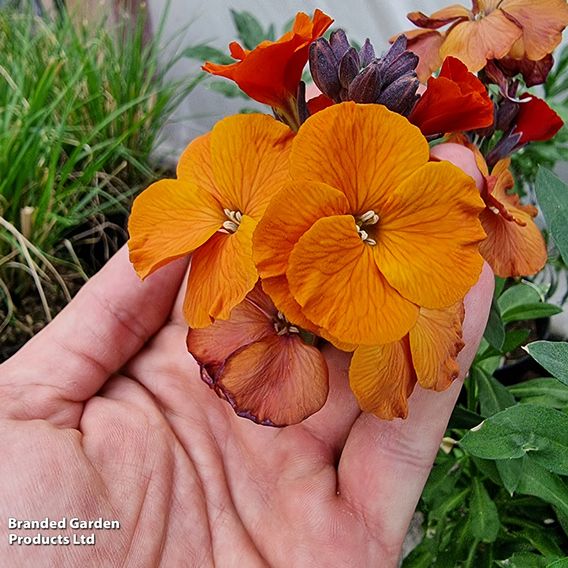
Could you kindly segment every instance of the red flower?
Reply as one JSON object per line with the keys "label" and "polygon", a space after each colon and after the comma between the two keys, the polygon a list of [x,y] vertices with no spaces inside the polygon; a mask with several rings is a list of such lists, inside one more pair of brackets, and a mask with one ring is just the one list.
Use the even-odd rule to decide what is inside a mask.
{"label": "red flower", "polygon": [[521,137],[517,145],[523,145],[529,142],[536,141],[545,141],[551,139],[560,129],[564,123],[558,114],[549,107],[545,101],[532,95],[526,95],[530,100],[521,104],[516,119],[516,125],[513,133],[521,133]]}
{"label": "red flower", "polygon": [[474,130],[492,125],[494,118],[493,104],[483,83],[474,75],[468,71],[466,66],[458,59],[448,56],[443,63],[439,77],[428,79],[427,89],[418,102],[409,117],[410,122],[418,126],[425,136],[450,132]]}
{"label": "red flower", "polygon": [[220,65],[206,62],[202,69],[212,74],[222,76],[232,80],[250,97],[274,108],[289,109],[291,98],[295,99],[302,72],[308,59],[310,43],[324,33],[334,20],[319,10],[315,10],[313,18],[302,12],[297,14],[292,30],[284,35],[276,41],[264,41],[251,51],[243,49],[236,41],[230,44],[231,56],[239,61],[228,65]]}

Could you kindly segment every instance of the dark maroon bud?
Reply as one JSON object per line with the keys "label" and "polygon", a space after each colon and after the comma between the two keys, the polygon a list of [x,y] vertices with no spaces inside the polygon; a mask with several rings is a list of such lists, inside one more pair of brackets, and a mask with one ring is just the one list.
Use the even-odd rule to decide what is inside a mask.
{"label": "dark maroon bud", "polygon": [[344,88],[348,89],[351,82],[358,74],[360,67],[359,57],[357,51],[351,47],[344,55],[339,64],[339,81]]}
{"label": "dark maroon bud", "polygon": [[345,54],[349,50],[350,46],[348,39],[344,30],[339,29],[331,33],[330,38],[330,44],[333,51],[338,61],[340,61]]}
{"label": "dark maroon bud", "polygon": [[493,168],[497,163],[500,160],[511,154],[516,149],[519,147],[519,142],[522,136],[522,133],[519,132],[515,133],[506,133],[486,157],[486,161],[489,168]]}
{"label": "dark maroon bud", "polygon": [[338,69],[338,62],[330,45],[325,38],[320,38],[311,44],[309,59],[310,71],[315,84],[325,95],[334,100],[337,100],[341,87],[339,80]]}
{"label": "dark maroon bud", "polygon": [[416,76],[415,71],[420,58],[410,51],[406,51],[401,54],[389,64],[385,63],[385,60],[380,60],[381,82],[384,84],[389,84],[403,76],[409,75]]}
{"label": "dark maroon bud", "polygon": [[509,99],[503,99],[501,103],[499,104],[496,116],[495,124],[496,130],[506,131],[510,129],[519,111],[519,104]]}
{"label": "dark maroon bud", "polygon": [[364,43],[359,53],[359,57],[361,65],[363,68],[369,65],[376,57],[374,49],[369,39],[367,38]]}
{"label": "dark maroon bud", "polygon": [[384,56],[381,58],[387,66],[392,64],[396,59],[406,51],[407,45],[407,39],[404,35],[400,35],[392,45]]}
{"label": "dark maroon bud", "polygon": [[545,83],[548,76],[554,64],[553,55],[549,54],[542,59],[537,61],[533,61],[526,59],[521,59],[505,58],[499,61],[499,65],[505,74],[511,77],[521,74],[527,87],[531,87]]}
{"label": "dark maroon bud", "polygon": [[363,69],[353,80],[349,86],[348,93],[348,99],[360,103],[377,103],[381,90],[381,85],[379,81],[379,71],[377,63],[373,62]]}
{"label": "dark maroon bud", "polygon": [[310,115],[307,105],[306,98],[306,85],[304,81],[300,81],[298,88],[297,97],[298,113],[300,125],[304,123]]}
{"label": "dark maroon bud", "polygon": [[415,76],[406,75],[401,77],[390,84],[386,88],[380,95],[377,102],[384,105],[390,110],[398,113],[404,116],[408,115],[414,107],[419,97],[417,93],[419,82]]}

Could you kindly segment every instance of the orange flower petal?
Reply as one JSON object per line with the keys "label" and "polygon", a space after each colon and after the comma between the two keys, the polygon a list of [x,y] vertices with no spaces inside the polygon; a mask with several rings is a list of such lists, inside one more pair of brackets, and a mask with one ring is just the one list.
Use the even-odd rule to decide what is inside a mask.
{"label": "orange flower petal", "polygon": [[416,383],[416,377],[412,365],[407,336],[400,341],[376,346],[361,346],[355,351],[351,362],[349,374],[351,388],[357,399],[362,410],[374,414],[380,418],[390,420],[396,418],[406,418],[408,413],[408,406],[407,399],[411,394]]}
{"label": "orange flower petal", "polygon": [[212,168],[219,193],[223,196],[222,200],[223,206],[233,210],[238,210],[254,218],[258,221],[262,215],[271,198],[279,191],[288,177],[288,154],[293,135],[289,128],[268,115],[237,115],[226,118],[217,123],[213,129],[211,137],[211,146]]}
{"label": "orange flower petal", "polygon": [[212,194],[221,203],[222,197],[216,186],[212,168],[210,147],[211,133],[207,133],[194,139],[186,148],[179,159],[176,171],[177,179],[184,181],[189,181]]}
{"label": "orange flower petal", "polygon": [[449,30],[440,51],[440,56],[444,59],[448,56],[453,56],[465,63],[470,71],[477,72],[485,66],[488,59],[500,59],[506,55],[514,43],[521,35],[521,29],[506,17],[499,9],[478,20],[459,23]]}
{"label": "orange flower petal", "polygon": [[563,30],[568,24],[568,6],[565,0],[540,0],[536,2],[532,0],[504,0],[500,6],[501,10],[522,29],[522,36],[514,45],[511,52],[511,56],[519,59],[525,57],[531,60],[540,60],[555,49],[561,43]]}
{"label": "orange flower petal", "polygon": [[440,310],[421,309],[415,327],[409,332],[410,347],[412,355],[413,364],[418,381],[423,388],[441,391],[449,387],[459,374],[459,367],[456,361],[457,355],[464,346],[462,331],[462,324],[464,316],[463,302],[459,301],[451,307]]}
{"label": "orange flower petal", "polygon": [[274,328],[271,316],[276,314],[276,310],[268,297],[263,292],[258,284],[247,296],[244,300],[233,309],[229,320],[217,320],[209,327],[198,329],[190,329],[187,338],[187,345],[190,352],[200,365],[204,366],[211,379],[215,380],[217,374],[228,357],[243,347],[274,334]]}
{"label": "orange flower petal", "polygon": [[353,216],[334,216],[321,219],[301,238],[291,254],[287,276],[291,291],[307,318],[323,328],[331,335],[342,342],[357,344],[372,344],[385,343],[399,339],[408,332],[415,322],[418,314],[418,307],[406,300],[390,286],[375,264],[373,246],[364,244],[359,236]]}
{"label": "orange flower petal", "polygon": [[292,178],[325,183],[344,192],[353,212],[362,214],[376,206],[405,179],[413,172],[428,161],[429,150],[427,142],[418,129],[410,124],[405,118],[379,105],[357,105],[351,102],[334,105],[317,113],[305,122],[294,140],[290,160],[290,170]]}
{"label": "orange flower petal", "polygon": [[251,218],[244,215],[238,229],[234,234],[217,233],[193,254],[184,305],[184,314],[190,327],[199,328],[208,326],[216,319],[228,319],[233,308],[242,301],[253,288],[258,278],[252,255],[252,235],[257,223]]}
{"label": "orange flower petal", "polygon": [[426,164],[402,184],[378,213],[380,217],[378,228],[378,244],[374,249],[378,267],[384,274],[389,283],[407,299],[427,308],[440,308],[449,306],[462,298],[478,279],[483,262],[478,250],[478,244],[485,236],[477,217],[483,209],[483,202],[473,180],[458,168],[448,162]]}
{"label": "orange flower petal", "polygon": [[457,20],[470,20],[471,12],[461,5],[451,5],[435,12],[428,16],[421,12],[411,12],[407,14],[407,18],[418,27],[430,29],[437,29]]}
{"label": "orange flower petal", "polygon": [[328,375],[327,366],[322,355],[316,348],[307,345],[295,334],[280,336],[272,335],[250,345],[230,357],[226,363],[217,384],[238,414],[258,422],[278,426],[283,426],[298,423],[319,410],[325,403],[328,392]]}
{"label": "orange flower petal", "polygon": [[528,276],[539,272],[544,266],[547,260],[547,253],[545,241],[539,229],[533,219],[537,214],[537,210],[531,206],[525,206],[520,204],[518,195],[508,193],[514,186],[514,179],[509,170],[510,159],[505,159],[498,162],[491,172],[496,179],[496,183],[490,196],[495,199],[505,208],[507,214],[515,219],[507,219],[497,211],[487,208],[483,212],[480,217],[483,227],[487,234],[487,238],[480,246],[480,252],[498,277],[511,277]]}
{"label": "orange flower petal", "polygon": [[221,226],[225,219],[222,209],[211,194],[190,182],[167,179],[154,183],[139,195],[134,202],[128,224],[130,259],[140,277],[144,278],[162,266],[175,259],[189,254],[206,242]]}
{"label": "orange flower petal", "polygon": [[441,47],[446,35],[434,30],[419,30],[406,31],[404,34],[408,40],[407,49],[416,54],[419,58],[419,63],[416,70],[419,79],[421,83],[425,83],[435,70],[440,68],[442,61],[440,54]]}

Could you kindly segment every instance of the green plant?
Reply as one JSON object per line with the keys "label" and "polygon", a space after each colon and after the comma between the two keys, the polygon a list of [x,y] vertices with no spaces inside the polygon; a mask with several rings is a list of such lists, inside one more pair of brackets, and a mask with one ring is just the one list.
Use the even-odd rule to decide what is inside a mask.
{"label": "green plant", "polygon": [[117,215],[125,219],[132,195],[155,176],[150,156],[163,126],[184,97],[192,90],[199,78],[171,81],[166,75],[183,55],[179,53],[163,58],[163,20],[149,42],[144,37],[144,13],[112,28],[106,24],[75,23],[64,11],[56,20],[41,19],[30,12],[21,13],[0,11],[0,159],[0,298],[3,302],[4,318],[0,317],[0,331],[10,322],[23,325],[22,300],[34,287],[40,299],[46,321],[51,318],[50,293],[69,299],[68,276],[85,278],[90,269],[81,262],[75,248],[79,240],[107,234],[109,228],[117,228],[107,216]]}

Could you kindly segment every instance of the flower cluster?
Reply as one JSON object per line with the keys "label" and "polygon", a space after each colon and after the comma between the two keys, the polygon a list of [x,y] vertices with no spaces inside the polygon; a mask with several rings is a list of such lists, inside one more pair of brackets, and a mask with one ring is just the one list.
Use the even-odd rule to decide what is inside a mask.
{"label": "flower cluster", "polygon": [[[521,0],[477,3],[473,12],[454,6],[429,17],[414,13],[411,19],[426,30],[399,36],[385,55],[378,56],[369,39],[357,50],[341,29],[322,37],[333,21],[317,9],[312,17],[298,13],[291,31],[276,41],[264,41],[251,51],[231,43],[231,53],[237,61],[229,65],[204,64],[204,71],[232,79],[251,97],[272,107],[274,115],[241,115],[224,118],[208,133],[191,142],[179,160],[176,177],[154,183],[135,200],[129,225],[131,261],[142,278],[177,257],[192,255],[183,312],[189,327],[187,346],[200,366],[203,380],[241,415],[263,424],[281,426],[296,423],[319,410],[327,400],[328,368],[319,347],[328,342],[352,355],[348,381],[363,410],[388,419],[407,416],[407,400],[416,385],[435,390],[445,390],[459,373],[456,357],[462,347],[463,298],[479,277],[484,258],[500,276],[529,275],[539,270],[547,259],[544,241],[533,220],[536,209],[520,203],[509,168],[510,154],[531,141],[551,138],[563,123],[543,101],[518,89],[523,66],[500,62],[485,66],[487,53],[532,58],[553,47],[564,25],[555,24],[546,34],[547,44],[529,25]],[[512,44],[497,50],[464,38],[466,31],[496,21],[511,31]],[[450,144],[469,154],[478,172],[478,182],[443,157]],[[308,101],[301,77],[307,62],[319,94]],[[456,36],[476,47],[473,63],[458,50]],[[442,64],[440,73],[419,87],[425,71]],[[488,83],[497,84],[498,95],[489,95]],[[453,26],[444,34],[436,30],[447,24]],[[471,73],[485,67],[479,77]]]}

